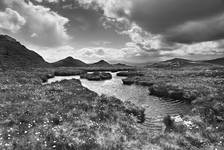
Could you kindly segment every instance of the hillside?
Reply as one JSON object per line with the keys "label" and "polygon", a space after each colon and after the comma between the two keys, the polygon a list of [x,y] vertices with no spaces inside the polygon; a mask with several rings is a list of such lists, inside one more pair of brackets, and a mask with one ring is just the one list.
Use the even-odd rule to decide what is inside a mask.
{"label": "hillside", "polygon": [[40,67],[45,66],[45,67],[49,65],[40,55],[35,52],[28,49],[24,46],[18,42],[13,38],[9,36],[5,35],[0,35],[0,68],[6,69],[11,68],[22,68],[27,67],[25,68],[34,67]]}
{"label": "hillside", "polygon": [[125,64],[119,63],[118,63],[117,64],[113,64],[113,66],[118,67],[131,67]]}
{"label": "hillside", "polygon": [[204,61],[204,62],[214,64],[220,65],[224,65],[224,57],[223,57],[221,58],[220,58],[209,60]]}
{"label": "hillside", "polygon": [[148,66],[150,67],[165,68],[176,68],[188,66],[192,66],[205,65],[203,62],[195,61],[193,61],[185,59],[177,58],[173,58],[175,59],[169,59],[171,60],[162,61]]}
{"label": "hillside", "polygon": [[101,61],[88,65],[91,67],[111,67],[114,66],[110,64],[104,60],[99,60]]}
{"label": "hillside", "polygon": [[75,59],[71,57],[67,57],[67,58],[61,60],[51,64],[55,67],[85,67],[89,66],[85,63],[77,59]]}

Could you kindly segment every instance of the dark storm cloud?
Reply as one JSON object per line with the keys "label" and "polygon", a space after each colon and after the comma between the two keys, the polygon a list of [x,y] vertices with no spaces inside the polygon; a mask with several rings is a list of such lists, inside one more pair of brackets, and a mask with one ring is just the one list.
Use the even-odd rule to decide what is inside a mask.
{"label": "dark storm cloud", "polygon": [[[125,18],[131,22],[136,24],[146,31],[152,34],[156,35],[160,35],[164,37],[164,41],[178,43],[191,43],[207,41],[211,41],[224,38],[222,30],[223,26],[223,19],[220,15],[224,14],[224,0],[128,0],[124,1],[120,0],[109,0],[105,1],[97,0],[77,0],[81,3],[87,4],[93,7],[96,5],[91,5],[97,3],[107,17],[114,17],[118,19]],[[217,27],[213,27],[216,25],[217,23]],[[197,36],[194,36],[196,32]]]}
{"label": "dark storm cloud", "polygon": [[224,38],[224,15],[221,14],[224,13],[224,0],[140,0],[138,1],[134,1],[130,16],[131,20],[137,23],[141,27],[147,31],[154,34],[160,34],[165,36],[165,40],[173,42],[184,43],[189,43],[206,41],[210,41]]}
{"label": "dark storm cloud", "polygon": [[174,26],[179,25],[187,21],[197,20],[199,19],[206,18],[210,16],[216,15],[224,11],[224,1],[222,0],[140,0],[138,1],[134,1],[133,7],[131,11],[131,19],[137,23],[139,25],[152,33],[161,33],[165,31]]}
{"label": "dark storm cloud", "polygon": [[171,29],[166,33],[165,38],[170,41],[182,43],[188,43],[188,44],[196,42],[209,41],[219,40],[224,38],[224,14],[222,14],[214,17],[199,21],[188,22],[184,24]]}
{"label": "dark storm cloud", "polygon": [[93,44],[97,41],[109,41],[115,45],[113,46],[118,48],[123,46],[129,39],[128,37],[120,35],[112,28],[114,27],[108,28],[110,29],[105,29],[104,25],[105,21],[104,20],[105,16],[104,15],[103,10],[99,9],[87,8],[80,6],[80,4],[75,0],[70,0],[62,1],[62,0],[57,3],[49,3],[46,1],[42,3],[38,3],[40,4],[50,8],[54,11],[59,13],[60,15],[65,16],[70,20],[68,24],[66,25],[67,31],[70,35],[74,35],[74,44],[76,48],[80,48],[92,46],[96,46]]}
{"label": "dark storm cloud", "polygon": [[4,4],[3,0],[0,0],[0,11],[3,11],[6,7],[5,2]]}

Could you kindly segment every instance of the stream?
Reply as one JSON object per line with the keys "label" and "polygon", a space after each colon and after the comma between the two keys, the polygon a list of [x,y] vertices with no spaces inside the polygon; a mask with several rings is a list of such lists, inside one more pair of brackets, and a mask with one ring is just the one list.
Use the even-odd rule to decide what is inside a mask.
{"label": "stream", "polygon": [[146,120],[145,125],[150,126],[150,128],[153,131],[157,130],[161,130],[162,126],[161,125],[161,120],[162,120],[164,116],[169,115],[175,116],[175,115],[187,113],[190,109],[190,105],[185,103],[181,101],[175,101],[167,100],[149,95],[149,93],[148,88],[140,85],[124,85],[121,80],[125,78],[126,77],[122,77],[116,76],[116,73],[110,73],[112,74],[112,78],[111,80],[99,81],[90,81],[86,79],[80,79],[80,76],[57,76],[48,80],[48,84],[58,81],[64,80],[67,79],[67,80],[75,78],[80,80],[83,86],[93,91],[94,91],[100,95],[103,94],[109,96],[113,96],[122,100],[123,101],[130,101],[135,104],[141,106],[145,108]]}

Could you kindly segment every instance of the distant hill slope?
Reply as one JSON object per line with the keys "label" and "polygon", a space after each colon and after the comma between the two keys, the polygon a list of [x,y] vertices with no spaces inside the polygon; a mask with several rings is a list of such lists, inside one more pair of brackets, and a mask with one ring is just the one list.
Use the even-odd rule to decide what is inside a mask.
{"label": "distant hill slope", "polygon": [[117,64],[113,64],[114,67],[131,67],[125,64],[119,63],[118,63]]}
{"label": "distant hill slope", "polygon": [[39,67],[48,66],[49,65],[40,55],[35,52],[28,49],[24,46],[22,45],[13,38],[7,35],[0,35],[0,68],[7,68],[5,69],[14,68],[20,68],[35,67]]}
{"label": "distant hill slope", "polygon": [[99,60],[101,61],[88,65],[91,67],[111,67],[114,65],[110,64],[104,60]]}
{"label": "distant hill slope", "polygon": [[85,63],[80,60],[72,58],[73,57],[68,57],[66,58],[61,60],[51,64],[53,65],[51,66],[58,67],[86,67],[89,65]]}
{"label": "distant hill slope", "polygon": [[217,58],[217,59],[202,61],[204,62],[213,64],[224,65],[224,57],[220,58]]}
{"label": "distant hill slope", "polygon": [[176,68],[188,66],[193,66],[202,65],[206,65],[202,63],[204,62],[194,61],[193,61],[185,59],[178,58],[174,58],[174,59],[164,61],[152,64],[153,65],[149,65],[149,67],[165,68]]}

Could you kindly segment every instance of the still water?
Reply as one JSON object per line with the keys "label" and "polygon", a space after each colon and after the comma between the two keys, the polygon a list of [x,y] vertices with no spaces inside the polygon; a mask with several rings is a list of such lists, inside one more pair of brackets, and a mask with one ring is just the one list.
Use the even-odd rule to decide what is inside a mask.
{"label": "still water", "polygon": [[82,85],[93,91],[94,91],[99,94],[104,94],[108,96],[113,96],[118,98],[122,100],[123,101],[131,101],[131,102],[144,107],[146,109],[145,113],[148,120],[148,124],[153,126],[154,128],[161,123],[162,118],[167,115],[174,115],[183,114],[189,111],[190,107],[189,105],[184,103],[180,101],[175,101],[165,100],[157,97],[151,96],[149,94],[148,88],[143,86],[137,85],[133,85],[129,86],[127,85],[123,85],[121,78],[122,79],[126,77],[120,77],[116,76],[116,73],[112,73],[113,78],[111,80],[99,81],[89,81],[85,79],[80,79],[81,78],[78,76],[71,76],[65,77],[57,76],[53,78],[48,80],[48,83],[59,81],[66,79],[73,79],[73,78],[82,80],[81,81]]}

